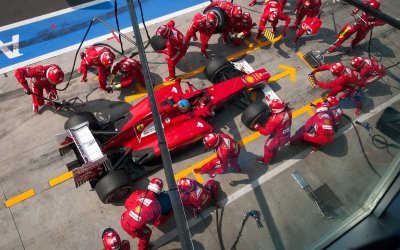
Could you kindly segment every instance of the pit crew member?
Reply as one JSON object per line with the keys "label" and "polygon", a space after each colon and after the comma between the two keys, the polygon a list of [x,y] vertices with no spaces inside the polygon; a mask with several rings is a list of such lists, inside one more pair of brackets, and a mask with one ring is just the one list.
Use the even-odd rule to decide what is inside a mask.
{"label": "pit crew member", "polygon": [[[49,64],[47,65],[40,65],[31,67],[27,67],[19,68],[15,70],[14,74],[17,80],[22,86],[24,90],[27,95],[31,95],[33,92],[32,98],[33,110],[34,114],[39,112],[39,107],[45,104],[44,103],[43,90],[45,90],[50,100],[58,100],[56,85],[62,82],[64,78],[64,73],[58,65],[54,64]],[[26,78],[30,78],[31,85],[30,87],[26,79]],[[51,102],[47,101],[46,104],[50,106],[54,106]]]}
{"label": "pit crew member", "polygon": [[290,28],[288,29],[295,30],[296,30],[302,21],[304,17],[319,17],[321,4],[321,0],[297,0],[295,11],[296,18],[294,23],[288,27]]}
{"label": "pit crew member", "polygon": [[182,178],[178,180],[177,185],[180,193],[180,197],[183,205],[185,207],[191,211],[194,217],[197,217],[200,212],[204,209],[211,205],[217,205],[218,193],[218,182],[214,180],[208,180],[204,186],[195,180],[187,178]]}
{"label": "pit crew member", "polygon": [[292,114],[290,108],[282,101],[278,99],[273,99],[269,105],[271,109],[272,114],[264,128],[259,123],[255,124],[254,128],[262,134],[266,136],[269,135],[269,137],[266,141],[264,147],[264,156],[260,158],[257,158],[257,161],[262,164],[266,165],[270,163],[280,147],[288,142],[290,138],[290,132],[292,121]]}
{"label": "pit crew member", "polygon": [[340,107],[340,102],[338,98],[334,96],[328,96],[325,101],[325,102],[327,105],[332,118],[333,118],[334,124],[334,128],[336,132],[337,130],[337,129],[344,114],[343,111]]}
{"label": "pit crew member", "polygon": [[284,36],[286,36],[286,32],[289,24],[290,22],[290,17],[284,14],[282,10],[283,8],[281,4],[274,0],[273,0],[266,2],[263,13],[262,14],[260,20],[258,31],[256,38],[260,40],[261,33],[265,32],[265,27],[268,21],[271,22],[272,30],[273,33],[276,33],[276,26],[279,20],[284,20],[285,22],[284,29],[283,27],[282,34]]}
{"label": "pit crew member", "polygon": [[372,58],[371,58],[354,57],[351,61],[351,65],[359,72],[362,80],[362,84],[359,88],[363,88],[370,83],[377,81],[382,78],[386,74],[385,67],[382,65],[376,60]]}
{"label": "pit crew member", "polygon": [[113,87],[116,89],[128,87],[131,84],[135,77],[137,77],[137,78],[141,84],[145,87],[145,82],[143,74],[141,68],[140,62],[132,58],[126,57],[125,56],[122,60],[115,65],[114,66],[111,73],[110,80],[111,84],[114,81],[115,77],[118,72],[121,72],[120,81],[120,82]]}
{"label": "pit crew member", "polygon": [[326,145],[333,142],[335,134],[334,127],[335,122],[329,112],[329,108],[327,104],[323,102],[320,102],[315,105],[315,114],[311,118],[306,121],[305,125],[296,131],[295,135],[290,138],[290,146],[302,140],[312,143],[312,151],[317,151],[321,146]]}
{"label": "pit crew member", "polygon": [[[364,12],[363,12],[361,16],[354,25],[348,24],[344,27],[348,27],[341,31],[342,35],[340,33],[337,40],[326,52],[331,53],[341,46],[343,42],[347,40],[352,34],[357,33],[355,37],[351,43],[351,49],[354,50],[356,45],[363,40],[371,29],[376,26],[381,26],[385,24],[385,22],[374,17]],[[380,4],[379,0],[363,0],[362,2],[372,8],[379,10]],[[352,11],[352,15],[356,15],[359,11],[357,8]]]}
{"label": "pit crew member", "polygon": [[234,21],[231,26],[229,32],[229,37],[233,45],[237,46],[240,45],[240,41],[244,38],[248,38],[251,34],[251,30],[253,26],[253,22],[251,17],[249,13],[248,12],[244,12],[242,13],[242,17],[239,21]]}
{"label": "pit crew member", "polygon": [[82,59],[79,70],[82,74],[81,82],[87,82],[87,72],[89,67],[93,66],[97,67],[99,84],[100,85],[100,89],[107,92],[112,92],[106,88],[107,82],[107,78],[110,73],[110,70],[115,58],[115,54],[107,47],[97,46],[92,46],[88,48],[87,47],[86,51],[81,53],[81,57]]}
{"label": "pit crew member", "polygon": [[214,178],[218,174],[222,174],[226,172],[229,168],[233,168],[237,172],[241,171],[240,167],[238,163],[238,159],[240,152],[240,147],[238,143],[227,134],[223,133],[210,133],[204,136],[203,141],[205,149],[213,149],[216,151],[217,157],[205,164],[201,167],[193,170],[196,173],[202,173],[200,174],[209,173],[210,178]]}
{"label": "pit crew member", "polygon": [[169,76],[164,79],[167,81],[171,80],[176,77],[175,72],[175,66],[179,61],[185,54],[187,50],[187,46],[185,38],[181,32],[175,28],[175,22],[171,19],[166,25],[162,25],[157,29],[156,34],[167,40],[166,41],[166,49],[157,52],[164,54],[168,56],[165,60],[168,65]]}
{"label": "pit crew member", "polygon": [[197,13],[194,17],[188,30],[186,34],[185,39],[187,43],[187,46],[189,46],[189,41],[193,38],[194,41],[197,41],[196,31],[200,33],[201,51],[201,53],[206,57],[204,58],[208,58],[207,50],[208,48],[208,42],[214,32],[216,28],[217,22],[217,18],[214,12],[212,11],[211,11],[206,14]]}
{"label": "pit crew member", "polygon": [[127,209],[123,213],[120,220],[122,228],[130,235],[134,238],[136,237],[139,239],[138,246],[138,250],[147,249],[149,246],[149,242],[152,232],[152,231],[146,224],[152,223],[156,227],[163,225],[169,218],[173,214],[164,215],[160,214],[162,209],[159,202],[157,201],[156,196],[158,194],[162,191],[163,183],[161,179],[157,178],[153,178],[149,184],[147,190],[138,190],[132,193],[129,198],[125,202],[125,207]]}
{"label": "pit crew member", "polygon": [[[279,1],[282,6],[282,11],[284,7],[285,7],[286,3],[286,1],[288,0],[281,0]],[[257,0],[252,0],[249,4],[250,7],[255,5],[257,2]],[[265,0],[264,3],[266,3],[271,0]]]}

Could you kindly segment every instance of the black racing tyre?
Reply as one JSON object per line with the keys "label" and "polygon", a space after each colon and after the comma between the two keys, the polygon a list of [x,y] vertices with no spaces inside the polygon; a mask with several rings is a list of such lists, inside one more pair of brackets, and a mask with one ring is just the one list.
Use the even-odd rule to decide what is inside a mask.
{"label": "black racing tyre", "polygon": [[130,178],[129,179],[128,175],[122,170],[115,171],[109,172],[102,178],[96,183],[95,189],[97,194],[100,199],[104,204],[113,203],[121,200],[131,193],[132,189],[133,189]]}
{"label": "black racing tyre", "polygon": [[262,102],[254,102],[249,105],[242,114],[241,119],[242,123],[248,128],[252,130],[254,130],[254,126],[257,122],[263,125],[267,122],[271,114],[269,107],[264,103]]}
{"label": "black racing tyre", "polygon": [[218,7],[214,6],[212,7],[206,8],[203,13],[204,14],[208,13],[206,12],[214,11],[215,15],[216,15],[218,20],[216,29],[213,34],[222,33],[225,31],[226,27],[229,22],[229,18],[225,11]]}
{"label": "black racing tyre", "polygon": [[205,66],[204,73],[208,80],[212,82],[213,83],[217,82],[218,74],[224,70],[228,68],[234,67],[231,62],[224,57],[223,56],[219,56],[209,61]]}
{"label": "black racing tyre", "polygon": [[92,129],[97,129],[99,126],[99,124],[95,116],[90,112],[81,112],[75,114],[66,121],[64,125],[64,129],[66,129],[66,130],[75,126],[79,124],[83,123],[87,121],[89,122],[89,128]]}
{"label": "black racing tyre", "polygon": [[154,51],[157,51],[166,49],[166,39],[165,39],[158,35],[154,35],[150,40],[150,44]]}

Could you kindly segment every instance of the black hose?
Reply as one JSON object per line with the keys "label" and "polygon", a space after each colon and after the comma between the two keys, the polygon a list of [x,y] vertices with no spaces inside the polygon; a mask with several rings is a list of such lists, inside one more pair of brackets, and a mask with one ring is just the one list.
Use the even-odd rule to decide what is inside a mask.
{"label": "black hose", "polygon": [[117,0],[114,0],[114,12],[117,28],[118,32],[121,49],[122,54],[124,54],[123,44],[122,42],[120,29],[118,15]]}
{"label": "black hose", "polygon": [[363,154],[370,168],[377,176],[381,177],[381,176],[375,169],[369,159],[365,152],[365,149],[362,143],[361,138],[359,134],[358,130],[356,126],[353,122],[351,118],[348,115],[344,114],[344,117],[350,121],[356,132],[357,138]]}
{"label": "black hose", "polygon": [[65,87],[61,89],[57,89],[57,91],[62,91],[66,90],[70,83],[74,69],[77,57],[80,49],[81,49],[83,42],[84,42],[95,19],[96,18],[93,18],[90,23],[90,24],[87,29],[83,38],[76,52],[73,63],[70,76],[69,77],[68,81]]}
{"label": "black hose", "polygon": [[217,228],[217,232],[220,248],[221,250],[225,250],[225,249],[222,236],[222,223],[223,213],[224,209],[222,207],[221,212],[221,219],[219,219],[219,215],[218,208],[216,210],[216,220]]}
{"label": "black hose", "polygon": [[[144,45],[144,49],[146,49],[150,44],[150,39],[151,39],[145,23],[143,11],[141,1],[139,0],[138,1],[141,16],[141,20],[143,24],[146,34],[146,35],[148,39],[147,44]],[[132,58],[140,52],[134,52],[128,57]]]}

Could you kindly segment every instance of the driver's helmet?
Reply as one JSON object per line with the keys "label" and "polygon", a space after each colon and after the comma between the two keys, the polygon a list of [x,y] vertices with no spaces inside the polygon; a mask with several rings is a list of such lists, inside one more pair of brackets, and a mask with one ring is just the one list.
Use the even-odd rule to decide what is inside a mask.
{"label": "driver's helmet", "polygon": [[190,104],[188,100],[184,99],[183,99],[179,101],[178,102],[178,106],[179,110],[183,113],[188,111],[190,107]]}

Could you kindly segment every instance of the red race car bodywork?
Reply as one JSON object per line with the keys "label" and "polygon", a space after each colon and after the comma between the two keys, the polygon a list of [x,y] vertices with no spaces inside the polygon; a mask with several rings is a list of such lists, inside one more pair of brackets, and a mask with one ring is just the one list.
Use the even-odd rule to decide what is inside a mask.
{"label": "red race car bodywork", "polygon": [[[173,84],[163,87],[155,92],[157,103],[164,129],[167,144],[170,151],[182,148],[198,140],[202,139],[204,135],[212,131],[213,127],[205,120],[208,114],[222,105],[233,96],[237,95],[242,91],[253,87],[259,84],[265,83],[271,76],[265,69],[261,69],[252,73],[234,78],[201,90],[195,90],[191,84],[178,80]],[[154,159],[160,157],[160,152],[149,101],[150,100],[146,97],[130,109],[128,116],[132,118],[121,125],[119,134],[104,143],[101,150],[105,153],[109,150],[115,148],[125,148],[132,149],[132,155],[134,160],[140,164]],[[191,105],[190,111],[182,114],[177,107],[176,103],[181,99],[185,99],[189,101]]]}

